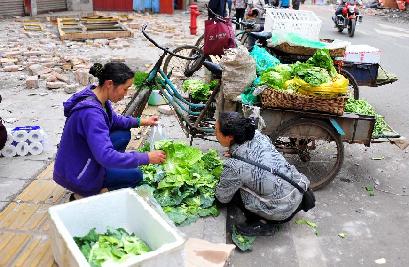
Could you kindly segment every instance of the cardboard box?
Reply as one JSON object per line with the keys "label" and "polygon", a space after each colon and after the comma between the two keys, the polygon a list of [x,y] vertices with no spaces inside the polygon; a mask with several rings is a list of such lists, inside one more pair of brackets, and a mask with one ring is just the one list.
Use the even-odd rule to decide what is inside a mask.
{"label": "cardboard box", "polygon": [[125,261],[120,264],[120,266],[141,266],[145,267],[162,266],[184,266],[184,255],[183,251],[185,239],[175,227],[171,225],[154,209],[140,196],[133,189],[123,189],[51,207],[49,210],[50,222],[50,238],[52,242],[53,255],[59,266],[90,266],[73,239],[74,236],[82,236],[88,233],[89,230],[95,227],[98,232],[105,232],[108,226],[115,228],[121,227],[125,229],[130,233],[134,233],[148,244],[153,251],[137,256],[130,257]]}
{"label": "cardboard box", "polygon": [[344,61],[348,62],[361,63],[365,63],[376,64],[380,63],[381,52],[379,49],[372,47],[368,45],[350,45],[346,47],[345,58],[344,56]]}

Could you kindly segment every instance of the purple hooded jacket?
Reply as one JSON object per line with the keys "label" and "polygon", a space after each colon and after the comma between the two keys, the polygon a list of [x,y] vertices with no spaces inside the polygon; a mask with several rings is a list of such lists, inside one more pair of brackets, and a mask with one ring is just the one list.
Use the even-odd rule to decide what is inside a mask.
{"label": "purple hooded jacket", "polygon": [[115,150],[110,139],[110,131],[128,129],[139,126],[137,118],[127,117],[116,114],[113,110],[110,102],[106,101],[106,112],[93,92],[95,85],[89,85],[86,88],[70,97],[64,104],[64,115],[67,117],[56,157],[53,176],[54,181],[60,185],[70,190],[83,196],[88,196],[98,194],[102,188],[106,172],[106,168],[133,168],[149,163],[149,159],[147,153],[127,152],[122,153]]}

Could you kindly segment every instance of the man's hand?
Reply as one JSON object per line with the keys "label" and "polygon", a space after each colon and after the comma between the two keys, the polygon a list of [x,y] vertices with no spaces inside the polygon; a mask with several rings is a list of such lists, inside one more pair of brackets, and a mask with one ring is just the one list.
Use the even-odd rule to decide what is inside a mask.
{"label": "man's hand", "polygon": [[151,164],[159,164],[163,163],[166,159],[166,155],[164,151],[158,150],[156,151],[154,151],[148,152],[149,162]]}
{"label": "man's hand", "polygon": [[141,118],[140,122],[140,126],[150,126],[157,125],[159,120],[159,117],[157,116],[150,116],[152,117],[145,118]]}

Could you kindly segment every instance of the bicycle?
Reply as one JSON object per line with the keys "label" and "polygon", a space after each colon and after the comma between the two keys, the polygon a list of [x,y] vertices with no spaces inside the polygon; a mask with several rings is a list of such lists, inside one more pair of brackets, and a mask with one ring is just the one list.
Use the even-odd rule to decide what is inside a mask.
{"label": "bicycle", "polygon": [[201,138],[209,141],[208,136],[214,136],[214,118],[207,116],[209,111],[213,108],[213,104],[216,96],[220,89],[222,69],[216,64],[206,61],[202,64],[213,74],[213,79],[218,81],[218,85],[213,90],[209,98],[205,104],[201,103],[192,103],[180,94],[176,87],[169,78],[168,74],[165,73],[161,67],[164,60],[167,55],[172,55],[179,58],[187,60],[196,60],[200,55],[193,57],[188,57],[175,54],[170,50],[159,45],[150,37],[146,34],[147,23],[142,28],[142,34],[155,46],[164,51],[154,66],[149,72],[148,76],[144,83],[135,93],[123,112],[122,115],[127,116],[131,115],[138,118],[142,113],[148,101],[152,86],[156,86],[160,91],[163,96],[174,110],[179,123],[187,137],[191,136],[191,144],[194,138]]}
{"label": "bicycle", "polygon": [[[175,54],[188,54],[190,57],[196,54],[203,53],[203,56],[195,60],[184,64],[179,62],[179,60],[172,55],[170,55],[166,58],[164,63],[163,70],[167,73],[171,71],[180,74],[182,74],[186,77],[190,77],[196,72],[201,69],[205,60],[212,62],[212,58],[208,55],[204,55],[203,51],[204,45],[204,34],[202,34],[197,40],[194,45],[186,45],[175,48],[172,52]],[[235,35],[237,42],[243,45],[245,45],[249,50],[252,45],[247,44],[249,35],[253,32],[260,31],[262,27],[257,27],[256,21],[243,21],[237,22],[234,20],[231,22],[240,26],[243,30]],[[226,19],[215,13],[208,7],[209,12],[213,14],[214,19],[221,22],[226,22]]]}

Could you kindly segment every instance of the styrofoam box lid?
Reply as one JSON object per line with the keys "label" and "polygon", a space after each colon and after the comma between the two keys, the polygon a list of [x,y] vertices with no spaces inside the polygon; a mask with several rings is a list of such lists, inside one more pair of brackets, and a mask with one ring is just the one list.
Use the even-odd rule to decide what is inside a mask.
{"label": "styrofoam box lid", "polygon": [[271,8],[266,8],[266,16],[273,18],[273,20],[288,21],[296,21],[300,22],[305,21],[320,23],[321,23],[321,20],[314,12],[305,10],[282,9]]}
{"label": "styrofoam box lid", "polygon": [[346,47],[346,53],[363,53],[361,52],[368,53],[380,53],[380,50],[377,48],[367,45],[350,45]]}
{"label": "styrofoam box lid", "polygon": [[74,236],[83,236],[89,232],[89,230],[95,227],[98,232],[105,232],[108,226],[115,228],[121,227],[132,233],[139,237],[147,243],[153,251],[141,255],[129,257],[126,261],[122,262],[120,266],[131,266],[140,263],[164,253],[178,249],[182,249],[185,242],[184,237],[152,208],[147,202],[132,189],[122,189],[78,200],[72,202],[54,206],[49,209],[49,214],[52,221],[56,226],[58,233],[62,237],[68,248],[72,253],[79,266],[88,266],[87,261],[73,239]]}

